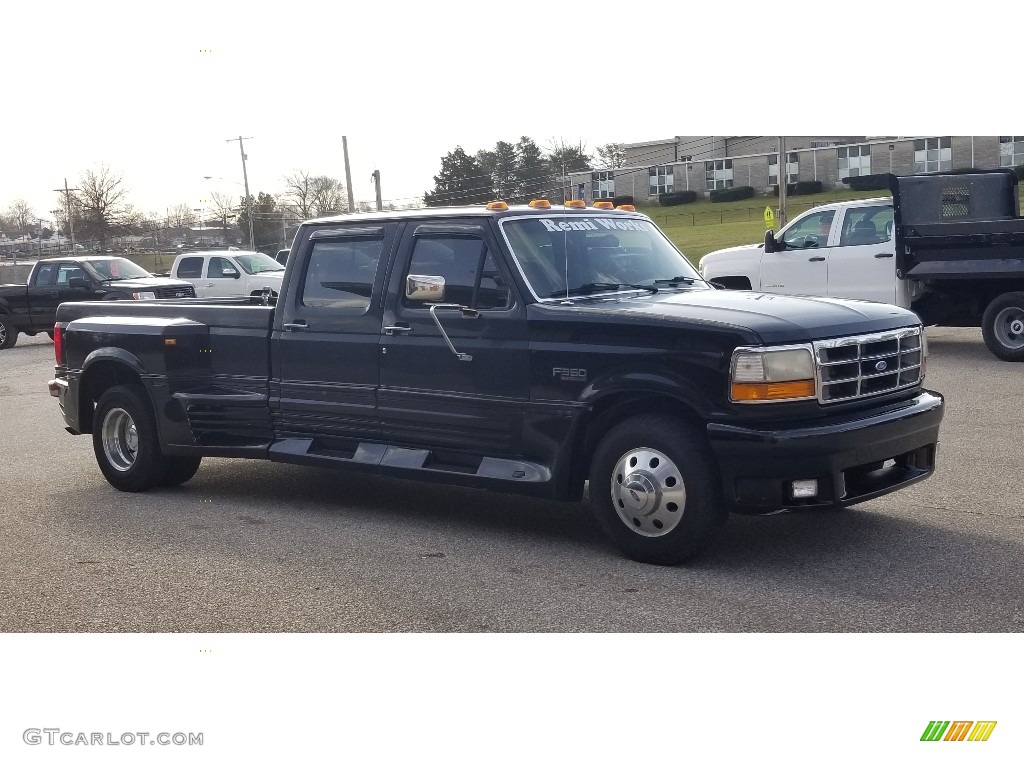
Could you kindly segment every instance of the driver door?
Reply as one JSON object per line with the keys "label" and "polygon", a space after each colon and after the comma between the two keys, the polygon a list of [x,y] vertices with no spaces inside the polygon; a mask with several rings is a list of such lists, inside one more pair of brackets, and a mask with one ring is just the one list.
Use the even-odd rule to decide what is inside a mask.
{"label": "driver door", "polygon": [[760,291],[793,295],[827,296],[828,287],[828,266],[829,244],[836,212],[830,209],[808,213],[795,220],[781,232],[777,240],[781,248],[772,253],[762,253]]}
{"label": "driver door", "polygon": [[201,281],[203,286],[205,296],[216,297],[242,296],[244,283],[238,268],[231,260],[221,257],[210,257],[207,263],[205,279]]}

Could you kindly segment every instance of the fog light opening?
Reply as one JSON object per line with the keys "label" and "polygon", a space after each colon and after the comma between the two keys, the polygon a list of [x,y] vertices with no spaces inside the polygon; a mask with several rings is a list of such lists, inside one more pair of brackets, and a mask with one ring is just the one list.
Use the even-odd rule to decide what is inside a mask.
{"label": "fog light opening", "polygon": [[798,480],[790,482],[790,492],[793,499],[806,499],[815,498],[818,494],[818,482],[815,478],[808,480]]}

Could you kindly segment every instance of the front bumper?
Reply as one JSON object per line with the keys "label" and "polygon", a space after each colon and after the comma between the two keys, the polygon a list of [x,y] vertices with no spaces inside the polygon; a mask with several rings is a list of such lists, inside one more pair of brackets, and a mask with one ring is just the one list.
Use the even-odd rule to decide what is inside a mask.
{"label": "front bumper", "polygon": [[[944,409],[943,397],[936,392],[923,391],[911,400],[869,415],[791,429],[758,429],[714,423],[708,425],[708,436],[720,470],[724,502],[735,511],[756,514],[787,508],[826,508],[856,504],[894,491],[924,479],[934,472],[939,427]],[[794,499],[789,491],[791,481],[812,479],[818,482],[818,495],[809,499]]]}

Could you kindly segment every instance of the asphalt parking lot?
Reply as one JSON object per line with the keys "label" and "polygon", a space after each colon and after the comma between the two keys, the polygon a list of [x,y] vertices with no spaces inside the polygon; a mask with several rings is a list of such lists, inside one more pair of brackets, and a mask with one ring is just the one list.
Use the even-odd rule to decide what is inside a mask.
{"label": "asphalt parking lot", "polygon": [[976,329],[932,329],[927,384],[947,396],[937,474],[927,482],[849,510],[757,518],[733,517],[714,548],[686,567],[662,568],[627,561],[603,538],[584,505],[561,505],[503,495],[244,460],[206,459],[196,478],[181,488],[134,495],[113,491],[96,467],[89,438],[68,435],[45,383],[52,372],[52,345],[45,336],[26,338],[0,354],[0,628],[12,632],[658,631],[924,631],[1024,631],[1024,595],[1020,575],[1024,552],[1024,517],[1019,500],[1024,365],[999,362],[986,350]]}

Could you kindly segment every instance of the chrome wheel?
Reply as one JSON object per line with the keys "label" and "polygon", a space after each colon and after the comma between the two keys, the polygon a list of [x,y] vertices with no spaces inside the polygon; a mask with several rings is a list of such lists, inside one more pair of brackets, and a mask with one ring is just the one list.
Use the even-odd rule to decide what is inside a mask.
{"label": "chrome wheel", "polygon": [[611,479],[611,497],[614,508],[622,522],[635,533],[648,537],[658,537],[666,535],[676,528],[683,517],[686,504],[686,494],[681,472],[675,464],[662,452],[649,448],[635,448],[623,454],[615,464]]}
{"label": "chrome wheel", "polygon": [[993,322],[993,333],[1000,344],[1009,350],[1017,350],[1024,349],[1024,311],[1021,307],[1009,306],[1001,310],[996,316]]}
{"label": "chrome wheel", "polygon": [[135,424],[128,412],[121,408],[114,408],[107,413],[103,421],[101,429],[101,440],[105,456],[112,467],[122,472],[130,470],[135,463],[138,455],[138,432]]}

